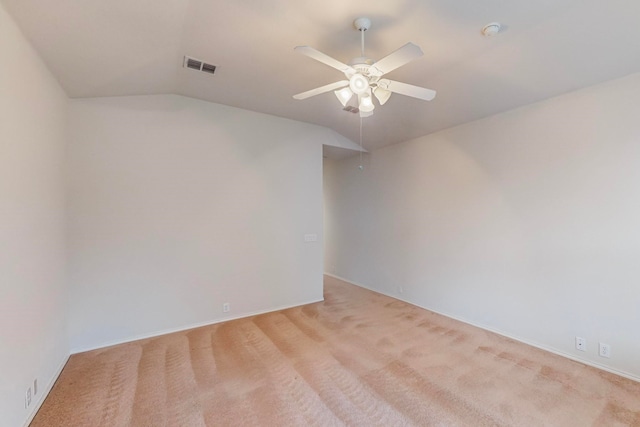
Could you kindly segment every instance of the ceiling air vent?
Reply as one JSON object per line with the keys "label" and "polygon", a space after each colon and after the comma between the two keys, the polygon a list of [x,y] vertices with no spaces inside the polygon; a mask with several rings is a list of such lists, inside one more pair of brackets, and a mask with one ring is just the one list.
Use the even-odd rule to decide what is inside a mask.
{"label": "ceiling air vent", "polygon": [[343,110],[349,112],[354,113],[354,114],[359,112],[359,108],[352,106],[349,105],[344,107]]}
{"label": "ceiling air vent", "polygon": [[216,65],[209,64],[197,59],[186,56],[184,58],[183,67],[212,74],[214,74],[216,69]]}
{"label": "ceiling air vent", "polygon": [[212,74],[214,74],[216,69],[216,66],[211,64],[203,63],[202,66],[202,70],[200,71],[206,72]]}

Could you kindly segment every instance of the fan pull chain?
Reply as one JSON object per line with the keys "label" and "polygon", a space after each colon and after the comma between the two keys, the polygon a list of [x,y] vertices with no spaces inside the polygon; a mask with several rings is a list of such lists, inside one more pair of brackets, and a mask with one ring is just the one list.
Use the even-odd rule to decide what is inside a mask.
{"label": "fan pull chain", "polygon": [[364,169],[362,162],[363,155],[363,151],[362,132],[362,117],[360,117],[359,120],[360,120],[359,125],[359,132],[360,152],[360,163],[358,167],[361,171]]}

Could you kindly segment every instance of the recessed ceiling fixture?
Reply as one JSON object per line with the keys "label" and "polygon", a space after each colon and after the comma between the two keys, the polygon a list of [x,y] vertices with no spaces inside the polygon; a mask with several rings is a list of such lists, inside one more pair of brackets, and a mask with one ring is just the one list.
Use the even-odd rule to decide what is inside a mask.
{"label": "recessed ceiling fixture", "polygon": [[496,22],[492,22],[484,26],[482,30],[481,31],[483,35],[489,37],[495,35],[499,33],[502,27],[501,23]]}
{"label": "recessed ceiling fixture", "polygon": [[423,55],[421,49],[416,45],[408,43],[377,62],[366,57],[364,53],[364,33],[371,27],[371,21],[365,17],[354,20],[354,26],[361,34],[361,56],[350,61],[348,65],[334,59],[308,46],[296,46],[295,51],[323,63],[344,73],[346,79],[292,96],[296,99],[301,100],[320,94],[333,91],[341,104],[345,107],[355,94],[358,99],[358,110],[361,117],[367,117],[373,114],[375,107],[373,96],[377,99],[380,105],[384,105],[392,93],[396,93],[429,101],[433,99],[437,93],[433,90],[387,79],[380,78],[385,74]]}

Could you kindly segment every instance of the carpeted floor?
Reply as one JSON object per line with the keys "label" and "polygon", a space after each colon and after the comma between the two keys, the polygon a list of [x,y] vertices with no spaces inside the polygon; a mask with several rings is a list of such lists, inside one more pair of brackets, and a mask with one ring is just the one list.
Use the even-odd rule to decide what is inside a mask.
{"label": "carpeted floor", "polygon": [[640,426],[640,384],[563,358],[331,278],[325,278],[325,302],[224,323],[73,355],[31,426],[325,426],[342,425],[365,426]]}

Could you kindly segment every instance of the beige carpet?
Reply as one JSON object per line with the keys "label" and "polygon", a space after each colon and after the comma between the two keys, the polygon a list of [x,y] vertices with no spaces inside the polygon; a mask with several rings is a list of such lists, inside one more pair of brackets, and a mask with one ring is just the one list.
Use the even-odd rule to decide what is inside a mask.
{"label": "beige carpet", "polygon": [[148,339],[72,356],[31,426],[331,426],[336,425],[379,426],[640,426],[640,384],[536,349],[331,278],[325,278],[325,302]]}

